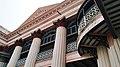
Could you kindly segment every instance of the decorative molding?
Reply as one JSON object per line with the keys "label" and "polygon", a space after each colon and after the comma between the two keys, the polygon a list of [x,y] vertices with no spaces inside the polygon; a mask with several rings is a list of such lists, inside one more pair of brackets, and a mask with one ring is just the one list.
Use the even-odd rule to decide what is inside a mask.
{"label": "decorative molding", "polygon": [[23,46],[24,42],[24,40],[22,39],[18,39],[20,40],[16,40],[14,45],[17,46]]}
{"label": "decorative molding", "polygon": [[40,29],[38,30],[33,32],[31,35],[33,38],[41,38],[42,37],[41,34],[41,30]]}
{"label": "decorative molding", "polygon": [[66,27],[67,27],[66,24],[66,18],[64,16],[62,19],[58,19],[57,22],[53,22],[53,24],[57,27],[61,26]]}
{"label": "decorative molding", "polygon": [[1,39],[3,39],[5,42],[7,39],[7,37],[8,35],[0,31],[0,35]]}

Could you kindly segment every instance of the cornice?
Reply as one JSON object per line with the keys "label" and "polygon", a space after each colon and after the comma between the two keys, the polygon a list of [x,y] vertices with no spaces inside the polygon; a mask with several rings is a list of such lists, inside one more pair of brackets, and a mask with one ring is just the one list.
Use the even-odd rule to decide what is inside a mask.
{"label": "cornice", "polygon": [[0,31],[0,39],[5,40],[3,41],[7,41],[7,37],[8,35]]}
{"label": "cornice", "polygon": [[56,7],[57,8],[52,9],[49,11],[45,13],[44,13],[40,16],[29,22],[28,24],[24,25],[20,28],[19,28],[13,32],[9,34],[8,33],[8,38],[6,39],[8,39],[13,36],[17,34],[19,33],[17,32],[20,32],[32,26],[33,25],[34,25],[43,20],[47,18],[51,15],[58,11],[58,10],[63,8],[75,1],[78,1],[76,0],[68,0],[64,2],[63,2]]}

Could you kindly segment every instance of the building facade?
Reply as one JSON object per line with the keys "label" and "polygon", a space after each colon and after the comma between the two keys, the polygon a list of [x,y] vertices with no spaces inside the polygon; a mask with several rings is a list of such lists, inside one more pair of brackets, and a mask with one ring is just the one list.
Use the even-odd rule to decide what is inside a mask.
{"label": "building facade", "polygon": [[19,28],[12,32],[10,32],[3,28],[1,28],[0,35],[0,67],[119,67],[120,65],[120,38],[119,40],[120,34],[120,17],[119,19],[120,14],[119,9],[120,11],[120,1],[118,0],[70,0],[66,0],[60,3],[48,6],[38,8]]}

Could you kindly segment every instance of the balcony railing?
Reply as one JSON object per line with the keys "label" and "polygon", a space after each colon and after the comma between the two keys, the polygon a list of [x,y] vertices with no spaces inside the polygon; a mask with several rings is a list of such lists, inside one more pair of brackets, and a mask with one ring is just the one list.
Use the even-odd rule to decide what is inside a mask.
{"label": "balcony railing", "polygon": [[18,67],[25,64],[25,62],[26,58],[23,58],[19,60],[18,61],[16,65],[16,67]]}
{"label": "balcony railing", "polygon": [[7,65],[8,64],[4,62],[0,62],[0,67],[6,67]]}
{"label": "balcony railing", "polygon": [[49,50],[41,52],[38,54],[37,61],[39,60],[43,60],[48,58],[52,58],[53,50],[54,49],[49,49]]}
{"label": "balcony railing", "polygon": [[[53,49],[51,49],[38,53],[37,61],[40,61],[48,58],[52,58],[53,53]],[[76,42],[72,42],[68,44],[67,45],[67,52],[66,50],[67,53],[77,51],[77,46]],[[18,61],[16,66],[18,67],[25,64],[25,62],[26,58],[22,58],[24,59],[21,59]]]}
{"label": "balcony railing", "polygon": [[76,42],[72,42],[68,44],[67,45],[67,53],[68,53],[72,52],[77,51],[77,43]]}
{"label": "balcony railing", "polygon": [[[97,5],[93,4],[85,13],[81,19],[78,20],[80,20],[78,29],[78,33],[79,33],[84,30],[85,27],[96,17],[99,13],[99,7],[98,9]],[[84,10],[84,9],[83,8],[83,10]]]}

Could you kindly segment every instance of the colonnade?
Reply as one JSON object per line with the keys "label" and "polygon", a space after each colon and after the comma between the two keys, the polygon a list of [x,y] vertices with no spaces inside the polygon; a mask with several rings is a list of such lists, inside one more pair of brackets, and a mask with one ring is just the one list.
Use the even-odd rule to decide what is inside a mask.
{"label": "colonnade", "polygon": [[[54,47],[53,54],[52,63],[52,67],[65,67],[66,61],[65,63],[65,59],[66,55],[65,57],[66,49],[66,29],[65,20],[67,19],[63,18],[60,20],[57,21],[59,22],[54,23],[57,29],[56,31],[56,35]],[[37,30],[39,31],[34,31],[36,32],[32,33],[33,40],[27,57],[25,63],[24,67],[35,67],[35,63],[37,58],[37,54],[39,53],[41,42],[41,30]],[[20,41],[16,41],[15,44],[16,46],[12,55],[7,66],[8,67],[15,67],[17,62],[20,57],[21,52],[23,44],[22,39]]]}

